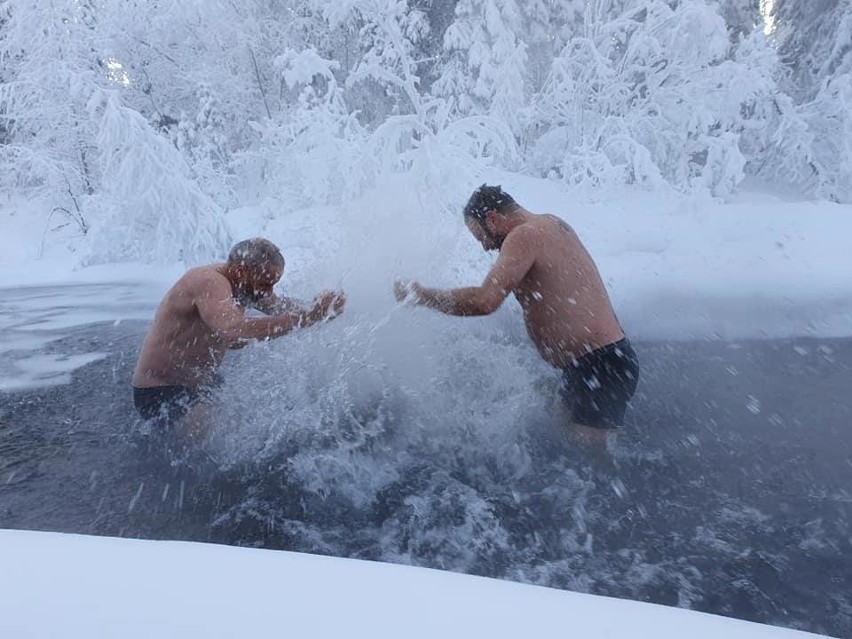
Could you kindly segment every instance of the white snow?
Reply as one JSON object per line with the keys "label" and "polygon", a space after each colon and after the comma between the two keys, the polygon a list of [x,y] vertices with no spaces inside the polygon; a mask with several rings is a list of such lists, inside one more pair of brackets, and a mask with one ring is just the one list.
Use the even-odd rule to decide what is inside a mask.
{"label": "white snow", "polygon": [[629,637],[663,639],[790,639],[818,636],[680,609],[419,568],[285,552],[179,542],[158,542],[33,532],[0,531],[0,566],[4,567],[0,588],[0,636],[11,639],[93,639],[255,637],[327,637],[416,638],[485,637],[492,639],[527,637],[568,636],[595,639]]}

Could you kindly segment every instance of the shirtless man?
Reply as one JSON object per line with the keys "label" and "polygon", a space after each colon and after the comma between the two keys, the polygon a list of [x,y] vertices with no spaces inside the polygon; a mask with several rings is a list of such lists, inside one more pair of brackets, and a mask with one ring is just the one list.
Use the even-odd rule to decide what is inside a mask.
{"label": "shirtless man", "polygon": [[576,433],[596,438],[622,425],[626,407],[637,386],[639,373],[637,357],[618,322],[598,270],[573,229],[563,221],[551,215],[533,214],[520,206],[498,186],[483,186],[475,191],[463,211],[467,227],[486,251],[499,250],[499,257],[481,286],[445,290],[426,288],[415,282],[397,282],[394,289],[397,299],[428,307],[450,315],[477,316],[494,313],[511,291],[522,306],[527,331],[542,358],[563,373],[562,394],[569,409]]}
{"label": "shirtless man", "polygon": [[[144,419],[156,419],[191,436],[202,436],[203,420],[184,418],[191,410],[196,415],[219,382],[217,371],[227,350],[244,346],[248,340],[263,340],[281,337],[298,328],[303,328],[336,316],[344,310],[345,296],[340,292],[324,292],[309,306],[296,300],[276,296],[272,289],[283,274],[285,262],[278,248],[268,240],[257,238],[238,242],[232,249],[227,262],[192,268],[168,291],[157,310],[153,323],[144,341],[133,375],[134,405]],[[269,315],[265,317],[245,317],[246,308],[253,308]]]}

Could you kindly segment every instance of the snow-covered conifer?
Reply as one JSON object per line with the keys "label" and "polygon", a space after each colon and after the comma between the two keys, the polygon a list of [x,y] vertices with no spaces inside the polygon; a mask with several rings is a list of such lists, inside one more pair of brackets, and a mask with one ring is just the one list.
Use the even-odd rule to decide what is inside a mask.
{"label": "snow-covered conifer", "polygon": [[103,179],[99,202],[100,214],[93,229],[87,263],[131,261],[195,264],[208,260],[222,257],[228,249],[230,239],[222,221],[220,207],[202,192],[192,178],[185,159],[170,141],[156,132],[139,113],[122,105],[114,91],[93,97],[89,108],[99,119],[98,143],[100,171]]}

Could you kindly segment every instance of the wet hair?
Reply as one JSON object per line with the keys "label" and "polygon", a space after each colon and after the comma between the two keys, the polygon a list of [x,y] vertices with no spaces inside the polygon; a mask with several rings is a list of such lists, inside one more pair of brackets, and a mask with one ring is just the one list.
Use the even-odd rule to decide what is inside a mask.
{"label": "wet hair", "polygon": [[500,185],[494,186],[484,184],[476,189],[463,209],[464,220],[473,219],[477,220],[481,224],[484,222],[487,211],[494,210],[500,214],[508,214],[514,211],[518,206],[513,197],[504,191]]}
{"label": "wet hair", "polygon": [[228,264],[245,266],[255,271],[261,271],[270,267],[283,269],[285,261],[280,251],[272,242],[263,238],[252,238],[238,242],[232,248],[228,257]]}

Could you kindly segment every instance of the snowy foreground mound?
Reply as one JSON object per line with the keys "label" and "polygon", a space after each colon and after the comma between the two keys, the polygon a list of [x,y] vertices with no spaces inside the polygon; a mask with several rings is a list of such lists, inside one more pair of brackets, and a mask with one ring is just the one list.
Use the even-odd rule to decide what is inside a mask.
{"label": "snowy foreground mound", "polygon": [[678,609],[419,568],[299,554],[180,542],[159,542],[0,530],[0,564],[4,577],[0,583],[0,636],[12,639],[45,637],[80,638],[254,637],[285,636],[310,637],[492,637],[576,636],[586,639],[621,637],[737,639],[816,637],[809,634]]}

